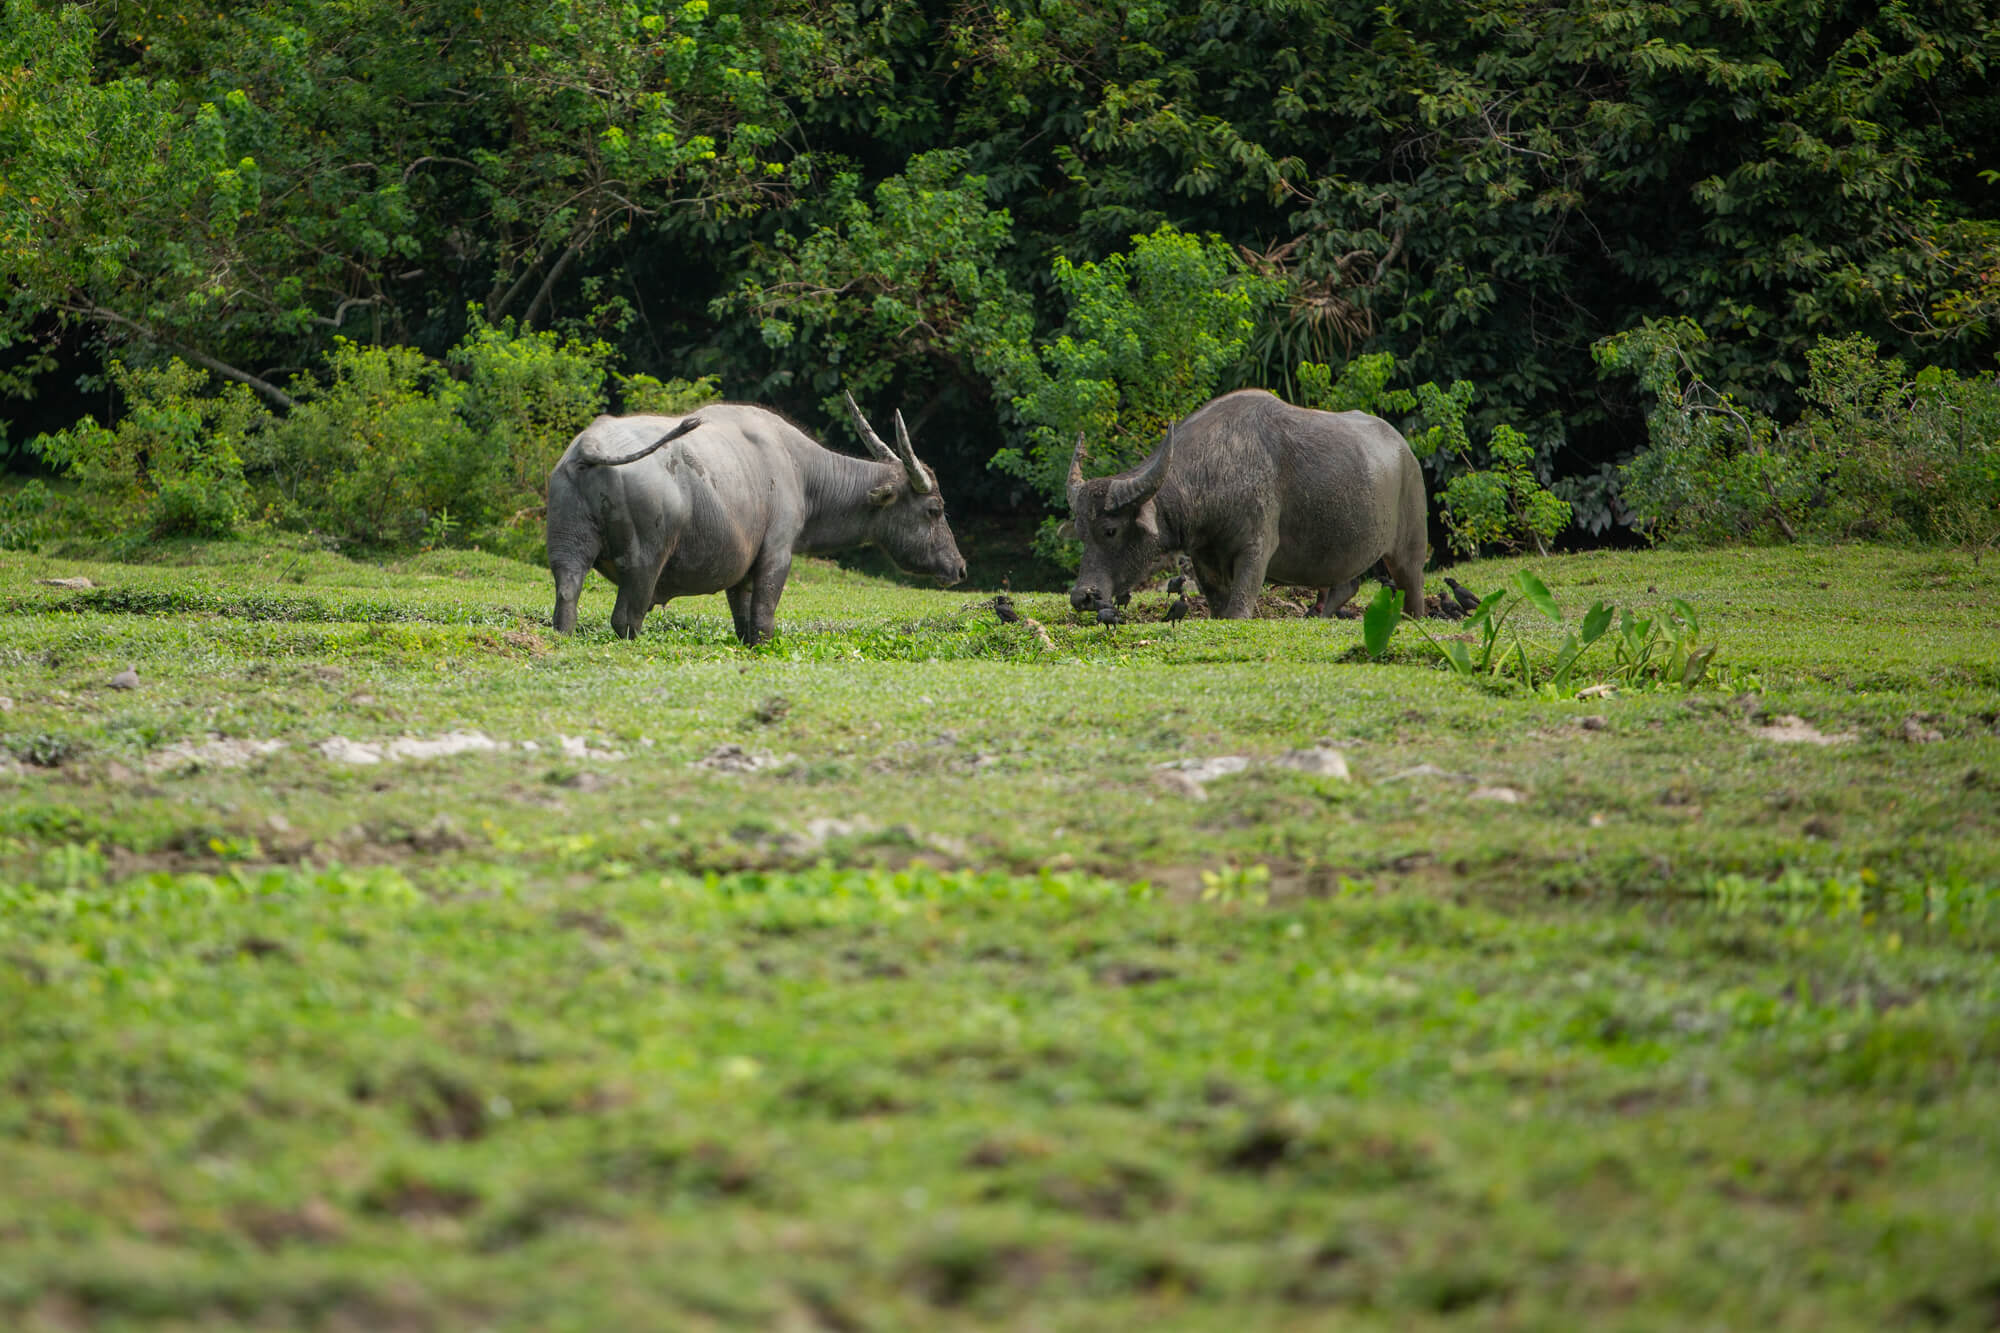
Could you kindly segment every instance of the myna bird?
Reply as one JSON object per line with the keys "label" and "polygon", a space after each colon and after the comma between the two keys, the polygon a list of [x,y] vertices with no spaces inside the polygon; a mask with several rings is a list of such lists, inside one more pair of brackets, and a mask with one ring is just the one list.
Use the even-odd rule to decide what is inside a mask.
{"label": "myna bird", "polygon": [[1464,612],[1469,614],[1477,609],[1481,601],[1479,597],[1450,576],[1446,576],[1444,580],[1457,604]]}
{"label": "myna bird", "polygon": [[1178,596],[1167,608],[1165,614],[1165,620],[1170,623],[1179,621],[1185,618],[1189,611],[1189,605],[1184,596]]}
{"label": "myna bird", "polygon": [[1120,617],[1117,607],[1113,604],[1100,602],[1097,611],[1097,620],[1100,625],[1108,628],[1119,623]]}
{"label": "myna bird", "polygon": [[1166,583],[1166,592],[1171,595],[1178,595],[1182,593],[1185,587],[1187,575],[1183,573],[1177,573]]}
{"label": "myna bird", "polygon": [[1006,593],[1002,592],[994,598],[994,608],[1001,623],[1010,624],[1018,623],[1021,618],[1010,598]]}

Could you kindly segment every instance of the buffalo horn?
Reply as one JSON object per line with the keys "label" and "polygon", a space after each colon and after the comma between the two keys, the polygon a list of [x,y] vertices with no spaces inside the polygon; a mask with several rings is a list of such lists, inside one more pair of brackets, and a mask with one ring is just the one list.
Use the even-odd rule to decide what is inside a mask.
{"label": "buffalo horn", "polygon": [[1085,451],[1085,433],[1080,430],[1077,436],[1068,481],[1068,500],[1073,511],[1077,508],[1082,488],[1085,481],[1083,473],[1083,459]]}
{"label": "buffalo horn", "polygon": [[929,494],[932,489],[932,481],[918,460],[900,409],[895,409],[894,414],[894,423],[898,448],[912,491],[919,495]]}
{"label": "buffalo horn", "polygon": [[843,395],[864,444],[878,461],[895,464],[900,461],[894,452],[878,436],[865,418],[851,394],[844,390]]}
{"label": "buffalo horn", "polygon": [[1149,500],[1158,492],[1165,479],[1173,445],[1173,431],[1170,426],[1163,442],[1133,476],[1112,478],[1105,493],[1104,509],[1109,512],[1120,512],[1135,508]]}

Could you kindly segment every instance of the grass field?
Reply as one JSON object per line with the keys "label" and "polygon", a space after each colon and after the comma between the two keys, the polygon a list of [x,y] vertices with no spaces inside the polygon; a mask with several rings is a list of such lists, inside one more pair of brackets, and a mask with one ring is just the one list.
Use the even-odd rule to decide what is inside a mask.
{"label": "grass field", "polygon": [[[1409,631],[1375,664],[1351,621],[1079,625],[1059,594],[1015,594],[1044,630],[999,624],[980,593],[903,586],[814,562],[795,573],[772,645],[740,649],[719,597],[657,611],[636,643],[610,636],[610,585],[593,580],[576,637],[551,635],[547,573],[460,551],[379,567],[280,544],[244,541],[132,566],[0,555],[0,1327],[434,1329],[1432,1328],[1993,1328],[2000,1301],[2000,561],[1864,547],[1576,555],[1529,562],[1573,614],[1598,597],[1642,610],[1678,595],[1695,605],[1742,688],[1549,702],[1456,680]],[[1453,571],[1484,591],[1520,565],[1495,560]],[[1240,770],[1202,781],[1160,765],[1227,758]]]}

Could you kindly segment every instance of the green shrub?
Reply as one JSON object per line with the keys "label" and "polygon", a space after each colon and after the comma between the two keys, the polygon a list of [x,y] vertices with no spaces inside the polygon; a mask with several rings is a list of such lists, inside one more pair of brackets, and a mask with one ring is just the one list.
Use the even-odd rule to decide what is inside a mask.
{"label": "green shrub", "polygon": [[285,526],[316,529],[363,545],[400,546],[418,541],[435,512],[476,507],[493,466],[460,410],[466,392],[439,364],[408,347],[367,347],[340,338],[326,359],[331,381],[308,396],[267,433],[252,461],[264,473],[268,515]]}
{"label": "green shrub", "polygon": [[1409,439],[1419,459],[1438,459],[1448,478],[1439,499],[1452,546],[1468,557],[1489,546],[1513,551],[1531,542],[1540,554],[1548,555],[1550,542],[1571,522],[1571,505],[1544,488],[1534,469],[1534,449],[1522,432],[1507,423],[1495,426],[1482,452],[1474,448],[1465,426],[1466,413],[1476,395],[1475,385],[1459,380],[1446,389],[1433,382],[1420,385],[1415,392],[1418,407],[1429,426]]}
{"label": "green shrub", "polygon": [[11,487],[0,493],[0,550],[36,551],[51,536],[56,520],[55,494],[39,479],[30,479],[16,487]]}
{"label": "green shrub", "polygon": [[1814,526],[1830,535],[1878,538],[1902,542],[1989,545],[2000,537],[2000,385],[1991,374],[1965,379],[1948,370],[1926,368],[1910,376],[1900,358],[1882,358],[1873,340],[1855,334],[1841,339],[1822,338],[1809,353],[1808,410],[1785,435],[1786,446],[1824,473],[1825,497],[1813,514]]}
{"label": "green shrub", "polygon": [[1295,379],[1302,406],[1329,412],[1364,411],[1380,416],[1406,413],[1416,409],[1417,399],[1411,391],[1387,388],[1397,368],[1393,354],[1382,352],[1351,358],[1342,365],[1337,378],[1327,363],[1303,362],[1297,366]]}
{"label": "green shrub", "polygon": [[1766,537],[1774,532],[1790,540],[1797,538],[1818,490],[1820,475],[1812,464],[1791,456],[1780,444],[1777,422],[1711,386],[1700,373],[1697,359],[1709,340],[1698,324],[1684,317],[1645,323],[1593,345],[1593,353],[1602,371],[1631,373],[1656,398],[1647,418],[1649,443],[1620,472],[1623,499],[1636,527],[1651,540],[1695,544]]}
{"label": "green shrub", "polygon": [[1875,538],[1903,542],[1988,545],[2000,538],[2000,384],[1991,375],[1963,378],[1948,370],[1928,367],[1911,375],[1900,358],[1882,358],[1875,342],[1861,335],[1820,339],[1808,353],[1807,409],[1796,423],[1784,427],[1711,388],[1697,367],[1707,336],[1692,321],[1681,319],[1647,324],[1602,342],[1596,349],[1601,368],[1634,373],[1656,399],[1648,420],[1649,443],[1621,471],[1623,499],[1639,528],[1655,540],[1703,543],[1777,535]]}
{"label": "green shrub", "polygon": [[[1136,464],[1157,445],[1166,427],[1209,400],[1222,376],[1243,354],[1256,314],[1282,289],[1279,281],[1250,273],[1219,236],[1196,237],[1164,224],[1150,235],[1135,235],[1132,251],[1080,266],[1060,256],[1054,261],[1053,278],[1070,305],[1067,329],[1053,342],[1031,348],[1023,342],[990,350],[996,385],[1030,429],[1028,449],[1000,449],[991,465],[1027,481],[1054,509],[1066,510],[1066,482],[1077,434],[1084,435],[1091,473],[1101,475]],[[1057,540],[1052,519],[1037,540],[1042,553],[1073,567],[1077,558],[1073,544]]]}
{"label": "green shrub", "polygon": [[245,386],[232,384],[213,391],[209,374],[175,358],[158,367],[134,368],[114,359],[109,373],[124,411],[110,428],[87,416],[65,431],[39,437],[30,447],[78,481],[80,492],[91,504],[78,515],[86,525],[102,533],[136,529],[148,535],[229,536],[249,514],[249,495],[241,454],[269,419]]}
{"label": "green shrub", "polygon": [[512,319],[490,326],[475,308],[467,334],[446,358],[461,371],[465,392],[458,408],[478,443],[483,464],[465,501],[466,517],[472,523],[514,522],[525,508],[539,516],[549,472],[569,441],[607,407],[607,364],[614,351],[608,343],[516,328]]}
{"label": "green shrub", "polygon": [[625,376],[614,372],[619,391],[622,412],[629,415],[650,414],[674,416],[684,415],[720,397],[719,379],[712,375],[699,377],[691,381],[674,377],[664,382],[648,375]]}

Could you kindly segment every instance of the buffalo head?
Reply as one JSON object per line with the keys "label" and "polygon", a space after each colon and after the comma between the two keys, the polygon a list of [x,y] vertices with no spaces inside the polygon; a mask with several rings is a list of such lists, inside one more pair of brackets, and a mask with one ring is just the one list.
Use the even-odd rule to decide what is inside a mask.
{"label": "buffalo head", "polygon": [[1121,600],[1152,571],[1165,551],[1154,502],[1168,473],[1174,445],[1174,433],[1171,427],[1161,445],[1138,468],[1109,477],[1085,480],[1083,473],[1084,436],[1079,432],[1068,483],[1068,496],[1075,533],[1084,546],[1081,562],[1070,596],[1073,607],[1080,610]]}
{"label": "buffalo head", "polygon": [[876,461],[894,466],[896,474],[867,492],[866,540],[881,549],[898,568],[910,573],[930,575],[945,587],[962,581],[967,569],[945,517],[945,511],[934,473],[917,459],[900,410],[893,415],[898,448],[892,449],[876,434],[849,393],[845,398],[860,435]]}

